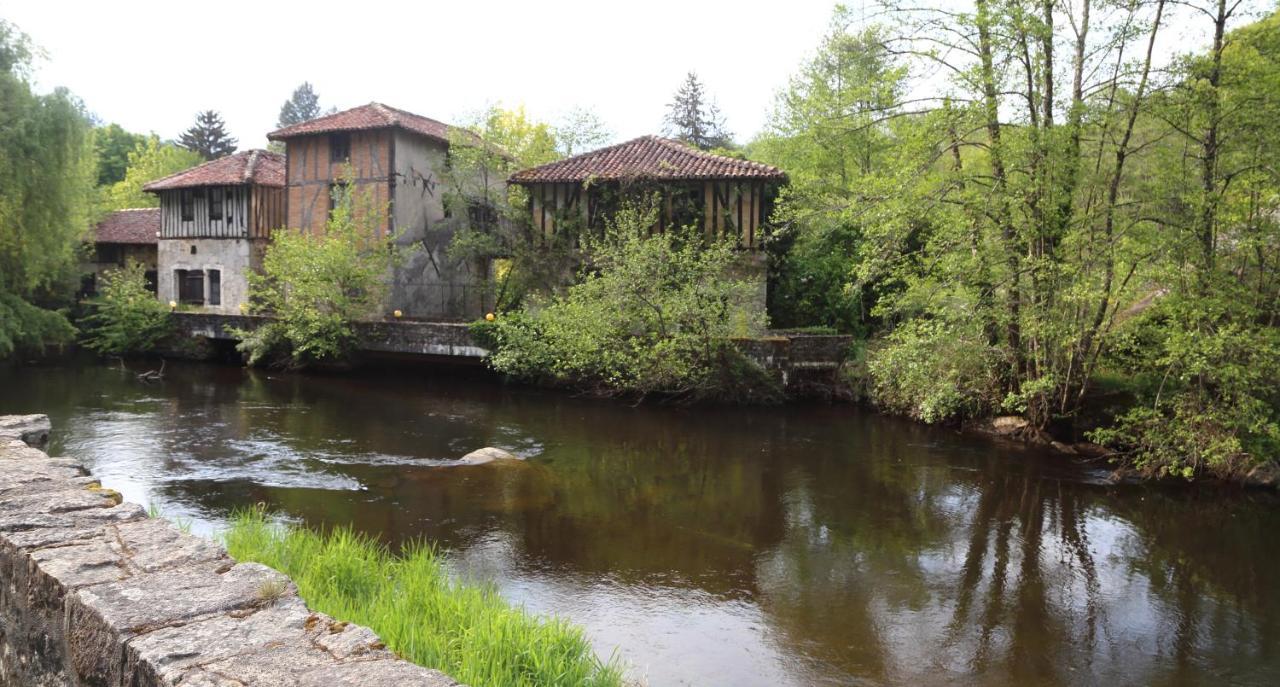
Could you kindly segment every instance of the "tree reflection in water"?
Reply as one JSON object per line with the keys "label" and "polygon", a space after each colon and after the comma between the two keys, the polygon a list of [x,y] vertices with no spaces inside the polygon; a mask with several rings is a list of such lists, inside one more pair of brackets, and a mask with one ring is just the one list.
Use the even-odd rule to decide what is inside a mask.
{"label": "tree reflection in water", "polygon": [[[485,382],[413,375],[305,377],[171,364],[164,385],[145,386],[107,367],[0,371],[0,410],[53,414],[59,450],[84,458],[108,485],[212,527],[233,508],[261,501],[309,525],[353,524],[392,543],[423,537],[450,548],[460,573],[484,577],[534,610],[562,613],[585,625],[604,654],[617,647],[651,684],[1265,684],[1280,668],[1280,590],[1268,566],[1280,508],[1271,495],[1108,485],[1065,461],[838,407],[804,406],[769,409],[632,407],[505,388]],[[447,461],[486,444],[533,456],[528,464],[455,469]]]}

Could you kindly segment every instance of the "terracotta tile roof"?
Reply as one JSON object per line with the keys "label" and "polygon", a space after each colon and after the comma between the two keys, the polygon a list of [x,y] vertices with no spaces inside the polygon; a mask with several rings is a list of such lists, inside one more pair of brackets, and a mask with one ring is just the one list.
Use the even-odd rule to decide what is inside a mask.
{"label": "terracotta tile roof", "polygon": [[299,136],[340,131],[370,130],[393,127],[408,130],[447,143],[451,126],[435,120],[375,102],[279,129],[268,134],[269,140],[283,140]]}
{"label": "terracotta tile roof", "polygon": [[159,208],[138,208],[118,210],[110,213],[96,226],[94,235],[96,243],[135,244],[156,244],[161,225],[161,212]]}
{"label": "terracotta tile roof", "polygon": [[786,180],[785,173],[774,167],[761,163],[708,153],[673,140],[654,136],[644,136],[626,142],[537,167],[516,172],[509,180],[516,184],[582,182],[592,179],[609,181],[627,179],[679,180],[736,179]]}
{"label": "terracotta tile roof", "polygon": [[205,163],[149,183],[143,186],[143,190],[153,192],[191,187],[248,184],[277,187],[285,186],[285,156],[280,154],[257,149],[240,152]]}

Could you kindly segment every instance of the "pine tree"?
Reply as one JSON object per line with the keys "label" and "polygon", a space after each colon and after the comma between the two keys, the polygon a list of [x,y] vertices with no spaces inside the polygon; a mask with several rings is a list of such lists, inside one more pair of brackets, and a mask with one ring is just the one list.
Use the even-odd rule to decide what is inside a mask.
{"label": "pine tree", "polygon": [[277,124],[277,128],[282,128],[314,119],[321,114],[321,109],[318,96],[309,82],[304,82],[294,90],[290,98],[282,105]]}
{"label": "pine tree", "polygon": [[731,134],[726,130],[723,118],[714,102],[710,101],[703,85],[695,73],[691,71],[676,93],[674,99],[668,106],[668,113],[665,120],[665,133],[704,150],[731,145]]}
{"label": "pine tree", "polygon": [[207,160],[214,160],[228,155],[235,152],[237,140],[229,136],[225,129],[225,124],[217,111],[209,110],[197,114],[196,123],[181,135],[179,141],[182,147],[198,153]]}

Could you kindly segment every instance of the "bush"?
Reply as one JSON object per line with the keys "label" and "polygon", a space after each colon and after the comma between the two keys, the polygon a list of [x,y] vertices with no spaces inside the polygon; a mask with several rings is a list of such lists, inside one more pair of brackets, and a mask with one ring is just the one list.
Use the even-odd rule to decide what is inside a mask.
{"label": "bush", "polygon": [[300,595],[312,609],[372,628],[393,652],[414,663],[444,671],[457,680],[478,687],[591,686],[610,687],[622,685],[621,669],[614,663],[603,663],[596,657],[581,630],[559,619],[540,619],[507,604],[493,587],[464,583],[451,579],[440,556],[428,545],[409,545],[397,556],[378,543],[345,527],[321,534],[304,529],[275,526],[260,509],[236,513],[224,537],[229,553],[238,560],[262,562],[292,577]]}
{"label": "bush", "polygon": [[1000,369],[999,351],[985,343],[976,327],[950,324],[937,320],[914,320],[898,327],[877,347],[868,352],[867,373],[870,377],[870,394],[874,403],[883,409],[930,423],[935,423],[984,415],[999,409],[1001,384],[995,372]]}
{"label": "bush", "polygon": [[1223,477],[1239,477],[1255,467],[1280,458],[1280,362],[1280,330],[1225,316],[1236,306],[1226,302],[1216,305],[1212,299],[1171,297],[1143,321],[1132,324],[1131,329],[1144,333],[1145,346],[1128,346],[1115,357],[1129,374],[1156,381],[1139,389],[1135,405],[1119,416],[1113,425],[1090,432],[1090,439],[1116,448],[1123,463],[1147,475],[1190,478],[1205,473]]}
{"label": "bush", "polygon": [[16,352],[38,352],[51,345],[60,345],[71,342],[75,335],[75,329],[61,312],[43,309],[29,303],[17,296],[0,291],[0,360]]}
{"label": "bush", "polygon": [[297,368],[321,362],[341,361],[348,357],[358,344],[353,322],[377,314],[385,299],[387,277],[396,257],[391,241],[380,237],[386,210],[349,186],[341,188],[325,231],[320,234],[284,229],[277,230],[263,260],[263,274],[250,274],[250,312],[272,316],[255,331],[237,331],[241,351],[252,365],[269,362]]}
{"label": "bush", "polygon": [[150,351],[172,331],[169,310],[147,287],[144,265],[132,260],[123,268],[104,273],[101,295],[89,302],[91,312],[84,320],[86,334],[83,344],[102,355],[126,355]]}
{"label": "bush", "polygon": [[737,254],[729,243],[706,243],[695,229],[649,234],[656,221],[656,210],[626,203],[610,223],[602,239],[585,241],[589,263],[580,280],[562,296],[530,303],[522,310],[499,318],[489,335],[495,345],[489,363],[498,371],[524,379],[578,387],[600,393],[669,394],[687,397],[724,397],[728,389],[740,389],[747,368],[730,343],[730,338],[750,335],[763,329],[763,316],[749,305],[752,285],[732,275]]}

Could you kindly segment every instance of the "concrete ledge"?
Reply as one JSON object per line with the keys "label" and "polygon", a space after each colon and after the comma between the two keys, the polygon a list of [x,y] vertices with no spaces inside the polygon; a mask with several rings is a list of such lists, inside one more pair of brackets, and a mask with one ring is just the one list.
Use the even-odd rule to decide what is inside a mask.
{"label": "concrete ledge", "polygon": [[[20,439],[30,431],[0,431],[0,687],[60,685],[103,687],[286,685],[342,685],[450,687],[458,684],[444,674],[407,663],[389,652],[371,630],[309,611],[286,576],[257,563],[236,563],[215,543],[184,533],[166,521],[149,518],[139,505],[122,503],[118,494],[97,484],[75,461],[51,457]],[[32,440],[47,438],[48,419],[43,416],[27,416],[20,421],[0,416],[0,428],[47,428]]]}

